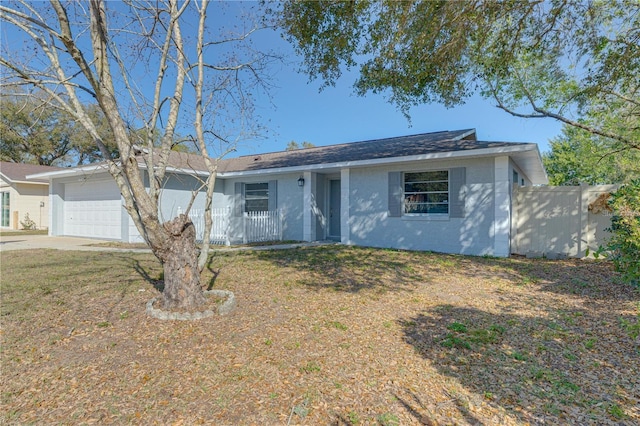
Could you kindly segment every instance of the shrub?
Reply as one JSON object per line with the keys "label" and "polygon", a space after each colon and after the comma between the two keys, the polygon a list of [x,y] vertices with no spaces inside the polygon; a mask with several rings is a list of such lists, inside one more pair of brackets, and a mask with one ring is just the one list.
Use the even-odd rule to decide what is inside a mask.
{"label": "shrub", "polygon": [[24,220],[20,222],[22,229],[27,230],[35,230],[36,228],[36,223],[32,220],[30,218],[28,213],[26,213],[25,216]]}
{"label": "shrub", "polygon": [[624,185],[610,197],[609,203],[614,213],[610,230],[612,235],[604,249],[608,251],[616,269],[622,274],[623,280],[636,286],[640,286],[640,178]]}

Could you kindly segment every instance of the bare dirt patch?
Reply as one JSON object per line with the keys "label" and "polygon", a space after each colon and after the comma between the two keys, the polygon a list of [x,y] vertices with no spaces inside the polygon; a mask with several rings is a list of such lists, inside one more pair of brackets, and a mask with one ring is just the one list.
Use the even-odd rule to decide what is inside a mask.
{"label": "bare dirt patch", "polygon": [[607,263],[597,262],[493,259],[332,246],[273,251],[216,253],[205,277],[205,287],[234,291],[238,306],[231,315],[188,322],[156,320],[145,315],[145,303],[160,293],[153,287],[162,270],[151,255],[140,253],[64,252],[52,250],[2,253],[2,423],[119,424],[277,424],[636,424],[640,422],[640,342],[638,338],[640,294],[637,289],[619,284]]}

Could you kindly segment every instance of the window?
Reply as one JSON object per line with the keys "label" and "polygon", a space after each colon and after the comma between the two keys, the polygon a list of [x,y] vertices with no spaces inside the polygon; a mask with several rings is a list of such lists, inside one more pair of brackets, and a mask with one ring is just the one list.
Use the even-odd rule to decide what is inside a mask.
{"label": "window", "polygon": [[464,218],[466,211],[466,167],[455,167],[447,170],[419,172],[404,172],[394,171],[388,172],[388,217],[395,217],[410,216],[414,218],[418,218],[431,216],[438,219],[447,218]]}
{"label": "window", "polygon": [[235,182],[234,187],[234,193],[233,216],[239,217],[246,213],[253,212],[260,212],[273,211],[277,209],[277,180],[270,180],[269,182],[255,183],[251,183]]}
{"label": "window", "polygon": [[1,192],[1,221],[0,226],[5,227],[10,227],[10,192]]}
{"label": "window", "polygon": [[269,211],[269,184],[265,182],[266,183],[249,183],[245,184],[245,191],[244,195],[245,201],[245,212],[252,212]]}
{"label": "window", "polygon": [[449,171],[411,172],[404,173],[404,214],[449,214]]}

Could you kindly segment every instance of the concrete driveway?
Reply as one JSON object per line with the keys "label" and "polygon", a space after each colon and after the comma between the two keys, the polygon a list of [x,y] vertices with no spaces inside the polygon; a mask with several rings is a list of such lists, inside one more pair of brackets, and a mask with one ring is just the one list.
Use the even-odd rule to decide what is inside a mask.
{"label": "concrete driveway", "polygon": [[127,249],[108,247],[92,246],[96,244],[106,243],[104,240],[70,237],[53,237],[45,235],[12,235],[0,237],[0,252],[15,250],[40,249],[76,250],[91,251],[133,251],[147,252],[150,250],[144,249]]}
{"label": "concrete driveway", "polygon": [[[45,235],[26,235],[13,235],[0,237],[0,252],[15,250],[40,249],[76,250],[85,251],[113,251],[150,253],[152,250],[145,248],[120,248],[96,245],[107,243],[103,240],[74,237],[53,237]],[[268,250],[287,249],[301,247],[311,247],[315,246],[337,244],[336,242],[330,241],[317,241],[313,242],[306,242],[287,244],[283,244],[260,246],[246,246],[226,248],[216,248],[216,246],[211,246],[211,252],[215,251]]]}

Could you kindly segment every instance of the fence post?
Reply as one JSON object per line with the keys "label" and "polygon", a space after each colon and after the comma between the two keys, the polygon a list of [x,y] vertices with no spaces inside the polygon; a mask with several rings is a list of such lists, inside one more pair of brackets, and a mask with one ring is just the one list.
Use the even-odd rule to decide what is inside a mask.
{"label": "fence post", "polygon": [[230,238],[231,228],[231,220],[232,214],[231,207],[227,207],[227,210],[225,219],[224,219],[226,224],[225,229],[225,237],[226,239],[225,244],[228,246],[232,245],[231,244]]}
{"label": "fence post", "polygon": [[248,213],[246,212],[244,212],[242,216],[242,220],[243,238],[243,244],[247,244],[247,231]]}
{"label": "fence post", "polygon": [[586,251],[586,247],[587,249],[589,241],[583,241],[583,237],[585,237],[585,235],[588,240],[589,233],[588,226],[588,205],[589,185],[581,182],[579,189],[580,190],[579,205],[580,222],[578,240],[578,244],[577,257],[581,258],[585,257]]}
{"label": "fence post", "polygon": [[518,198],[519,186],[514,184],[513,186],[511,202],[512,203],[511,210],[511,229],[510,233],[511,237],[510,246],[510,253],[518,253],[517,232],[517,225],[519,209],[518,202]]}

